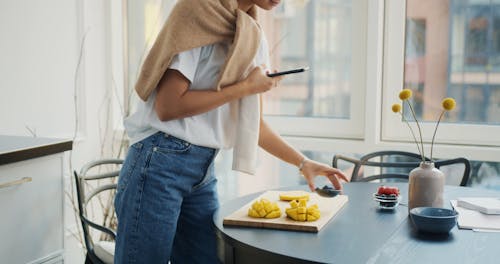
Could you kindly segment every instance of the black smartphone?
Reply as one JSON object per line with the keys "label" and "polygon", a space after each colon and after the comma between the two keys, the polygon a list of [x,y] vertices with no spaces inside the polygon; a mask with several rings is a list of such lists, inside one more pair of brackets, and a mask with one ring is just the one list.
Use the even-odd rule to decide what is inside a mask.
{"label": "black smartphone", "polygon": [[303,72],[309,70],[309,67],[303,67],[305,68],[301,68],[290,70],[280,72],[270,73],[267,74],[268,77],[274,77],[282,75],[298,73]]}

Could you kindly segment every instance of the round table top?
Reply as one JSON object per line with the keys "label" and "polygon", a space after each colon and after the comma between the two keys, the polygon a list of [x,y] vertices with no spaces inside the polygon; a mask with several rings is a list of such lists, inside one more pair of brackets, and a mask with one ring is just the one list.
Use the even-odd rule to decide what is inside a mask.
{"label": "round table top", "polygon": [[[380,210],[371,197],[381,183],[344,183],[344,194],[348,195],[350,201],[318,233],[229,226],[223,226],[223,218],[259,196],[261,192],[248,195],[224,203],[214,215],[213,221],[219,239],[239,250],[234,252],[248,252],[254,258],[273,259],[279,262],[294,263],[310,262],[331,263],[421,263],[426,262],[439,263],[496,263],[500,258],[498,247],[500,243],[500,233],[475,232],[454,227],[448,235],[435,235],[419,233],[414,228],[409,218],[407,202],[408,183],[393,183],[389,185],[398,186],[403,198],[400,205],[393,211]],[[451,208],[450,199],[475,196],[488,197],[500,197],[500,192],[464,187],[446,186],[444,194],[444,207]],[[308,190],[307,185],[283,188],[279,190]],[[236,263],[246,263],[238,260],[238,256],[232,256]]]}

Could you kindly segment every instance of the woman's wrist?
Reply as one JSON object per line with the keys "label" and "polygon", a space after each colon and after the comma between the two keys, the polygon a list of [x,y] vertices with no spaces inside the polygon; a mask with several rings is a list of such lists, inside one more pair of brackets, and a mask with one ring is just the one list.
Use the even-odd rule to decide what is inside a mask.
{"label": "woman's wrist", "polygon": [[303,157],[300,162],[297,166],[300,174],[301,172],[302,174],[302,171],[306,162],[308,161],[308,158],[307,157]]}
{"label": "woman's wrist", "polygon": [[241,81],[236,83],[222,88],[222,91],[228,94],[229,98],[228,102],[231,101],[242,98],[250,94],[248,91],[248,85],[245,81]]}
{"label": "woman's wrist", "polygon": [[241,98],[254,94],[256,93],[253,90],[253,84],[246,79],[235,84],[238,86],[238,97]]}

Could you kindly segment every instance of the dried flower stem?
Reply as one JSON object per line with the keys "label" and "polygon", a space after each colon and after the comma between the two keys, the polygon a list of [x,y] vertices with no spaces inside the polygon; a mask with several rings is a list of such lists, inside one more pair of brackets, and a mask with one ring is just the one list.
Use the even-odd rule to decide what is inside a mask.
{"label": "dried flower stem", "polygon": [[405,100],[407,103],[409,107],[413,117],[415,121],[419,131],[420,140],[421,148],[422,152],[420,153],[422,158],[422,162],[425,162],[425,153],[423,144],[423,140],[422,135],[421,128],[418,121],[416,117],[415,111],[414,111],[412,106],[408,100]]}
{"label": "dried flower stem", "polygon": [[421,156],[423,156],[422,152],[420,148],[420,146],[413,130],[408,121],[402,113],[403,112],[399,112],[401,115],[403,119],[409,128],[412,135],[417,146],[418,151]]}
{"label": "dried flower stem", "polygon": [[433,146],[437,130],[438,127],[443,116],[445,112],[445,110],[444,109],[441,113],[437,122],[436,125],[433,135],[431,144],[430,157],[431,162],[433,159]]}

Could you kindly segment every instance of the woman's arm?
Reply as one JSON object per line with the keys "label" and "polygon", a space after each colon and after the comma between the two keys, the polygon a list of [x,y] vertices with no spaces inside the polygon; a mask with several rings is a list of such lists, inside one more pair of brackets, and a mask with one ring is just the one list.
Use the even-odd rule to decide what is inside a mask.
{"label": "woman's arm", "polygon": [[262,66],[257,66],[252,71],[245,79],[237,83],[225,87],[218,92],[213,89],[205,90],[188,90],[190,83],[188,79],[177,70],[168,69],[163,76],[159,83],[154,108],[160,120],[165,121],[187,117],[207,112],[233,100],[241,98],[248,95],[260,93],[270,90],[281,78],[276,77],[272,78],[267,76]]}
{"label": "woman's arm", "polygon": [[336,189],[343,189],[340,180],[349,181],[342,171],[324,164],[308,159],[305,156],[290,145],[278,134],[261,118],[260,127],[259,144],[264,150],[284,161],[299,167],[302,162],[302,167],[301,171],[307,182],[312,192],[315,188],[314,177],[321,175],[327,177]]}

